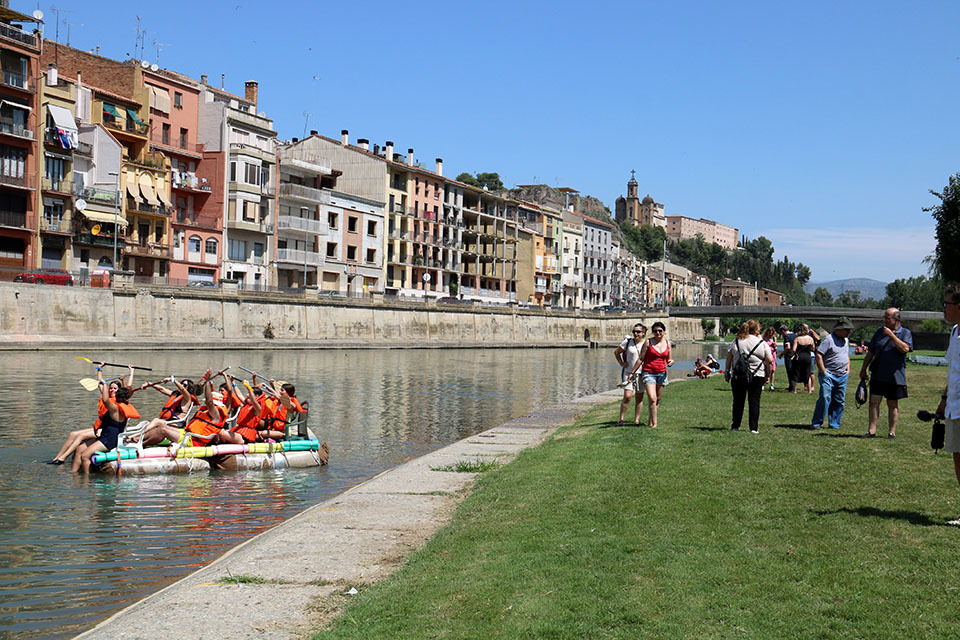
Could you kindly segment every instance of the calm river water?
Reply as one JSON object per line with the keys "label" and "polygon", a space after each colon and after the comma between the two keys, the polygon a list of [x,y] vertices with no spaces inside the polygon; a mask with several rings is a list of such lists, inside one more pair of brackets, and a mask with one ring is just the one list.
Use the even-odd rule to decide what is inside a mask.
{"label": "calm river water", "polygon": [[[216,558],[232,546],[388,468],[542,406],[613,388],[620,376],[610,349],[383,350],[281,352],[235,351],[106,352],[78,354],[22,352],[1,355],[0,386],[7,391],[0,398],[0,464],[8,471],[0,476],[0,488],[6,500],[0,516],[0,638],[69,637]],[[91,425],[97,398],[76,383],[80,377],[95,377],[94,367],[72,357],[76,355],[153,367],[155,380],[167,374],[198,377],[203,368],[241,365],[296,383],[298,397],[312,401],[311,428],[331,446],[330,465],[324,468],[166,476],[77,476],[65,468],[46,465],[70,430]],[[682,377],[694,356],[706,352],[721,353],[718,345],[676,345],[674,377]],[[148,390],[135,394],[134,403],[144,416],[156,415],[163,396]]]}

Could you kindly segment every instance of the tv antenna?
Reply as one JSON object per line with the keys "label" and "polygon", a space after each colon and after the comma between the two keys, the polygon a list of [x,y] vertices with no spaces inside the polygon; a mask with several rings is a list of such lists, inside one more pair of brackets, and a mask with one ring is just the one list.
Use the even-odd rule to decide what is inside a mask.
{"label": "tv antenna", "polygon": [[137,24],[135,30],[137,34],[135,42],[134,55],[137,59],[142,59],[143,55],[143,49],[145,45],[145,38],[148,30],[141,28],[142,18],[138,15],[136,16]]}
{"label": "tv antenna", "polygon": [[153,39],[152,43],[156,49],[156,64],[159,68],[160,56],[160,52],[164,46],[170,46],[170,43],[159,42]]}
{"label": "tv antenna", "polygon": [[69,48],[70,44],[70,34],[71,26],[76,26],[81,27],[85,26],[83,23],[71,22],[64,19],[63,22],[67,28],[67,40],[66,44]]}
{"label": "tv antenna", "polygon": [[305,122],[303,134],[303,138],[306,138],[308,129],[309,120],[310,116],[319,115],[311,112],[304,111],[302,115],[305,117]]}

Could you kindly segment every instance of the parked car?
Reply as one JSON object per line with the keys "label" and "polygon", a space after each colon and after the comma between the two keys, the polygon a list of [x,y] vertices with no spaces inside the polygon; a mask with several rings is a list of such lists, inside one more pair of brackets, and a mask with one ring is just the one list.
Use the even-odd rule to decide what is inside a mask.
{"label": "parked car", "polygon": [[200,280],[194,280],[189,283],[189,286],[194,287],[207,287],[214,288],[218,286],[212,281]]}
{"label": "parked car", "polygon": [[471,304],[474,302],[472,300],[464,299],[452,296],[448,296],[444,297],[437,298],[437,303],[448,304]]}
{"label": "parked car", "polygon": [[37,271],[33,271],[21,273],[14,278],[14,282],[18,282],[38,284],[49,284],[69,286],[74,286],[74,281],[73,276],[68,272],[62,269],[44,269]]}

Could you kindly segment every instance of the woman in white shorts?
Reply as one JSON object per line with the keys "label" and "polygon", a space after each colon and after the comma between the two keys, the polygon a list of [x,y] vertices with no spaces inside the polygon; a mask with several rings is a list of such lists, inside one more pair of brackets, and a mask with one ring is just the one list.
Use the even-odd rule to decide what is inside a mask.
{"label": "woman in white shorts", "polygon": [[643,400],[643,391],[637,371],[642,363],[640,353],[645,342],[646,326],[640,323],[633,325],[632,335],[624,339],[622,343],[615,349],[615,356],[621,367],[621,381],[620,385],[623,389],[623,397],[620,407],[618,426],[622,426],[624,421],[625,413],[630,403],[631,397],[635,396],[635,424],[639,426]]}

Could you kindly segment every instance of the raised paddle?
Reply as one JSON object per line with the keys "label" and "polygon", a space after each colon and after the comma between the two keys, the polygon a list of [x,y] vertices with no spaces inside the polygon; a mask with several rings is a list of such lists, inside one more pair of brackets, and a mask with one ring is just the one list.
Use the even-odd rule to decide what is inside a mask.
{"label": "raised paddle", "polygon": [[[105,366],[109,366],[127,368],[131,368],[139,370],[152,371],[152,369],[147,367],[129,365],[125,364],[114,363],[104,362],[103,365]],[[93,364],[97,365],[101,363],[99,363],[85,357],[79,356],[75,358]]]}
{"label": "raised paddle", "polygon": [[[90,378],[83,378],[78,381],[84,389],[88,391],[92,391],[98,388],[100,382],[96,379]],[[112,381],[122,379],[124,376],[119,376],[115,377],[104,379],[104,383],[108,383]]]}

